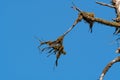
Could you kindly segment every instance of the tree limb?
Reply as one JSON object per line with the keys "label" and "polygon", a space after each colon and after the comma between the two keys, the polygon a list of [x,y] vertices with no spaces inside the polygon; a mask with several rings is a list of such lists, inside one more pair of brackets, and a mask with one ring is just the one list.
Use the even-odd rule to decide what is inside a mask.
{"label": "tree limb", "polygon": [[82,12],[79,14],[83,16],[83,19],[91,20],[92,21],[100,23],[106,25],[118,28],[120,28],[120,23],[118,22],[116,22],[104,20],[100,18],[96,18],[91,16],[92,14],[95,15],[92,13],[86,12]]}
{"label": "tree limb", "polygon": [[92,21],[100,23],[106,25],[118,28],[120,28],[120,22],[110,21],[105,20],[100,18],[95,18],[94,13],[87,12],[83,12],[83,10],[81,13],[78,8],[74,6],[74,10],[75,9],[79,12],[80,12],[79,15],[80,16],[82,16],[85,21],[87,20],[88,21]]}
{"label": "tree limb", "polygon": [[111,8],[115,8],[115,6],[108,4],[101,2],[96,1],[96,3],[101,5],[106,6]]}
{"label": "tree limb", "polygon": [[116,22],[113,22],[105,20],[98,18],[94,18],[95,21],[99,23],[103,24],[114,27],[119,28],[120,28],[120,23]]}
{"label": "tree limb", "polygon": [[118,57],[114,59],[110,62],[109,62],[102,72],[102,74],[100,76],[99,80],[103,80],[104,77],[108,71],[112,66],[114,63],[119,62],[120,62],[120,56],[118,56]]}

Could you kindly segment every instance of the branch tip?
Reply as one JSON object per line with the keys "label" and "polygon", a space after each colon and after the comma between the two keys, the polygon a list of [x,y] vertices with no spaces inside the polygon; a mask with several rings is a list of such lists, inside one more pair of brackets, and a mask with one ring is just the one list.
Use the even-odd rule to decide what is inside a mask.
{"label": "branch tip", "polygon": [[114,8],[116,7],[110,4],[106,4],[106,3],[96,1],[96,3],[100,5],[105,6],[112,8]]}

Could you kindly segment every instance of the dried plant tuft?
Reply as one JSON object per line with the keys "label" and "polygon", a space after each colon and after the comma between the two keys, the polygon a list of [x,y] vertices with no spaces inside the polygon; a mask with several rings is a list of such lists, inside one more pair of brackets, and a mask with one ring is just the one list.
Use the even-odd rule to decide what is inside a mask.
{"label": "dried plant tuft", "polygon": [[[47,54],[48,52],[48,57],[53,54],[57,55],[56,56],[56,60],[55,63],[57,67],[58,63],[58,59],[60,58],[61,54],[65,55],[67,53],[64,51],[63,40],[64,36],[60,36],[57,40],[53,41],[49,41],[43,42],[41,40],[40,44],[41,45],[37,47],[42,51],[42,52],[47,50],[48,51]],[[42,44],[43,45],[44,45],[48,46],[41,49]]]}

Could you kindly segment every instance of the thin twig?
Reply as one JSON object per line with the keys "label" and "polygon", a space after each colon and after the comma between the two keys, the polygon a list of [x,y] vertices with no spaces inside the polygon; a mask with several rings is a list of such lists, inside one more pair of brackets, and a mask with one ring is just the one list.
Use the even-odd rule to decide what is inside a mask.
{"label": "thin twig", "polygon": [[75,5],[70,8],[73,8],[75,10],[79,11],[77,12],[82,12],[82,10],[81,10],[77,7]]}
{"label": "thin twig", "polygon": [[41,43],[42,42],[38,37],[34,36],[35,40],[36,39]]}
{"label": "thin twig", "polygon": [[63,36],[67,35],[75,26],[77,23],[77,21],[75,21],[73,25],[63,34]]}
{"label": "thin twig", "polygon": [[101,2],[96,1],[96,3],[101,5],[106,6],[111,8],[115,8],[115,6],[108,4]]}
{"label": "thin twig", "polygon": [[64,36],[65,36],[75,27],[78,22],[82,20],[82,15],[81,18],[79,16],[78,18],[74,23],[63,35]]}
{"label": "thin twig", "polygon": [[[76,25],[78,22],[82,20],[82,16],[80,15],[79,15],[75,22],[73,24],[63,35],[64,36],[68,34]],[[74,5],[75,6],[72,6],[73,9],[78,11],[79,12],[83,12],[81,10]]]}
{"label": "thin twig", "polygon": [[119,62],[120,62],[120,56],[118,56],[118,57],[114,59],[110,62],[107,64],[107,65],[104,69],[101,75],[100,76],[99,80],[103,80],[103,79],[105,75],[112,66],[114,63]]}

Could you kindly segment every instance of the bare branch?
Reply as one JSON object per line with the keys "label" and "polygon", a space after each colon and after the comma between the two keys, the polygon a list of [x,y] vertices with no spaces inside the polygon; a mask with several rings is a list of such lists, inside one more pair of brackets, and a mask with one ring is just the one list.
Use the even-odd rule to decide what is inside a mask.
{"label": "bare branch", "polygon": [[82,16],[80,15],[76,21],[74,23],[63,35],[64,36],[68,34],[76,25],[78,22],[82,20]]}
{"label": "bare branch", "polygon": [[80,12],[79,15],[80,18],[82,15],[83,18],[81,19],[84,19],[86,21],[92,21],[100,23],[106,25],[118,28],[120,28],[120,23],[118,22],[110,21],[104,20],[100,18],[96,18],[94,17],[94,13],[80,11],[79,11],[80,9],[78,7],[74,6],[74,9],[78,11],[79,13]]}
{"label": "bare branch", "polygon": [[73,8],[75,10],[79,11],[77,12],[82,12],[82,10],[81,10],[77,7],[75,5],[70,8]]}
{"label": "bare branch", "polygon": [[79,11],[77,12],[82,12],[82,10],[81,10],[75,6],[70,7],[73,8],[73,9]]}
{"label": "bare branch", "polygon": [[80,16],[81,15],[82,15],[84,20],[87,20],[96,22],[106,25],[118,28],[120,28],[120,23],[119,22],[115,22],[111,21],[113,22],[105,20],[104,20],[100,18],[96,18],[90,15],[93,15],[93,13],[85,12],[81,12]]}
{"label": "bare branch", "polygon": [[115,8],[115,6],[108,4],[101,2],[96,1],[96,3],[101,5],[106,6],[111,8]]}
{"label": "bare branch", "polygon": [[98,18],[94,18],[96,22],[110,26],[118,28],[120,28],[120,23],[116,22],[113,22],[105,20]]}
{"label": "bare branch", "polygon": [[99,80],[103,80],[103,79],[105,75],[112,66],[114,63],[119,62],[120,62],[120,56],[118,56],[118,57],[114,59],[110,62],[109,62],[102,72],[101,76],[100,76]]}

